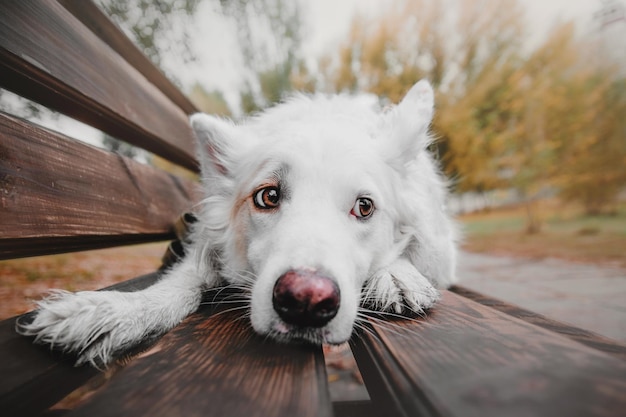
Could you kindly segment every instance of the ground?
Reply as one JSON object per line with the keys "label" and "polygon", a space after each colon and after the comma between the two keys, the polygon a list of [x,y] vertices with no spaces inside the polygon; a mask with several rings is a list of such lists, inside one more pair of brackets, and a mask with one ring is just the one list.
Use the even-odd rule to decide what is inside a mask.
{"label": "ground", "polygon": [[505,256],[499,256],[462,252],[460,258],[459,266],[463,279],[460,284],[466,287],[544,315],[550,318],[588,330],[626,343],[626,269],[614,266],[572,262],[554,258],[541,259]]}
{"label": "ground", "polygon": [[33,308],[33,301],[39,299],[52,287],[72,291],[99,289],[127,279],[155,271],[161,264],[160,260],[167,247],[167,243],[151,244],[66,254],[0,261],[0,320],[26,312]]}
{"label": "ground", "polygon": [[561,205],[556,201],[547,201],[535,207],[537,217],[541,219],[540,232],[531,234],[526,233],[527,213],[525,206],[516,206],[498,210],[484,211],[460,216],[465,236],[463,246],[466,251],[488,254],[540,259],[547,258],[554,258],[577,262],[616,266],[626,268],[626,205],[620,205],[611,214],[599,215],[584,215],[579,208]]}

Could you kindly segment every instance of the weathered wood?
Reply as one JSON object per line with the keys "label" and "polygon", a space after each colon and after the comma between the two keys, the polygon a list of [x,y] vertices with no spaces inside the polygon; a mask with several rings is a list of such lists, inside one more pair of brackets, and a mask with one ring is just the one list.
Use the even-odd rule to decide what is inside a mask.
{"label": "weathered wood", "polygon": [[320,346],[278,344],[254,334],[244,310],[227,311],[234,304],[225,304],[227,310],[211,315],[214,306],[206,305],[161,339],[156,345],[113,376],[107,385],[68,415],[93,417],[112,416],[260,416],[264,417],[279,416],[332,416],[332,405],[328,391],[323,357]]}
{"label": "weathered wood", "polygon": [[[38,415],[42,412],[97,375],[99,371],[89,366],[74,367],[75,358],[51,351],[48,347],[33,345],[32,338],[27,338],[19,335],[14,331],[16,318],[0,321],[0,376],[0,414],[13,417]],[[107,288],[122,291],[134,291],[147,287],[157,280],[158,274],[154,273],[133,279]]]}
{"label": "weathered wood", "polygon": [[359,400],[355,401],[341,401],[333,402],[333,407],[334,415],[340,417],[372,417],[391,416],[387,410],[379,409],[376,404],[369,400]]}
{"label": "weathered wood", "polygon": [[61,4],[102,40],[120,55],[154,85],[158,87],[173,102],[189,115],[199,111],[190,100],[157,68],[93,2],[88,0],[58,0]]}
{"label": "weathered wood", "polygon": [[118,244],[152,241],[173,237],[173,224],[182,213],[189,210],[194,198],[195,183],[175,177],[157,169],[96,148],[43,129],[11,116],[0,113],[0,221],[1,225],[0,259],[110,246]]}
{"label": "weathered wood", "polygon": [[0,1],[0,82],[2,87],[96,127],[118,138],[148,150],[192,170],[199,169],[195,160],[193,135],[185,113],[173,103],[157,88],[88,29],[68,11],[54,0]]}
{"label": "weathered wood", "polygon": [[380,402],[391,415],[409,416],[418,415],[445,416],[535,416],[543,415],[592,416],[621,416],[626,408],[626,362],[573,341],[568,338],[523,321],[445,290],[442,301],[424,318],[386,322],[370,319],[370,332],[363,332],[353,343],[353,350],[372,399]]}
{"label": "weathered wood", "polygon": [[570,325],[548,318],[542,315],[485,295],[461,286],[453,286],[450,290],[455,293],[479,303],[520,319],[524,321],[570,338],[575,341],[601,351],[615,356],[626,361],[626,345],[620,343],[616,341],[589,331]]}

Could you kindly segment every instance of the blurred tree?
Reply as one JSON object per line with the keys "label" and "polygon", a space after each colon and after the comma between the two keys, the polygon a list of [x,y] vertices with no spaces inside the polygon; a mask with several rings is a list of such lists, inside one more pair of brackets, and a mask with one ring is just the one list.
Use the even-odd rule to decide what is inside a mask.
{"label": "blurred tree", "polygon": [[[187,62],[195,58],[189,45],[192,34],[188,32],[189,24],[201,0],[95,0],[106,14],[120,26],[156,66],[162,67],[161,62],[164,54],[172,54],[180,57]],[[176,81],[176,74],[167,74],[172,79]]]}
{"label": "blurred tree", "polygon": [[232,113],[223,95],[220,91],[216,90],[208,92],[201,84],[197,83],[192,87],[189,97],[199,110],[208,113],[224,116],[232,116]]}
{"label": "blurred tree", "polygon": [[224,14],[233,18],[236,24],[239,42],[245,65],[249,70],[246,83],[241,93],[242,110],[246,113],[251,113],[277,102],[288,93],[294,90],[296,86],[310,90],[314,88],[315,82],[313,77],[306,69],[302,56],[301,48],[305,24],[301,14],[301,2],[285,0],[220,0]]}
{"label": "blurred tree", "polygon": [[574,25],[567,23],[556,27],[547,38],[532,50],[524,51],[525,31],[522,5],[515,0],[454,0],[442,1],[415,0],[392,2],[386,15],[375,20],[355,19],[346,42],[339,47],[335,54],[326,58],[323,67],[324,84],[329,91],[368,91],[376,94],[385,102],[396,103],[417,79],[427,76],[437,89],[437,107],[433,127],[445,171],[456,180],[457,191],[483,191],[514,187],[524,199],[528,209],[528,232],[537,232],[541,226],[541,220],[535,209],[535,202],[550,190],[556,190],[565,200],[581,202],[588,212],[599,212],[610,207],[626,182],[626,103],[626,85],[582,39],[576,39]]}
{"label": "blurred tree", "polygon": [[626,96],[622,81],[616,80],[616,73],[605,61],[590,59],[591,45],[575,37],[575,27],[570,22],[556,28],[544,43],[535,50],[518,70],[520,81],[516,85],[516,96],[524,99],[517,101],[519,118],[516,123],[518,131],[511,143],[515,157],[513,168],[517,174],[513,183],[523,192],[548,186],[555,188],[566,201],[575,201],[581,203],[588,213],[599,213],[611,205],[626,182],[626,134],[625,125],[620,114],[625,114]]}
{"label": "blurred tree", "polygon": [[324,66],[325,83],[330,91],[367,91],[376,94],[385,102],[397,103],[411,86],[420,79],[426,76],[438,89],[437,110],[432,129],[439,140],[437,146],[447,173],[457,179],[457,188],[461,191],[472,190],[485,191],[502,185],[506,177],[501,176],[504,145],[511,132],[509,122],[511,115],[502,102],[511,100],[512,92],[506,81],[513,71],[522,36],[522,11],[514,0],[499,1],[493,0],[458,0],[451,2],[458,7],[451,7],[450,2],[439,2],[424,0],[396,2],[397,7],[390,7],[386,15],[373,21],[360,18],[354,20],[347,42],[341,45],[335,56],[326,59],[332,62]]}
{"label": "blurred tree", "polygon": [[568,136],[562,136],[558,144],[559,163],[555,168],[556,183],[560,192],[560,196],[566,201],[581,203],[587,214],[597,214],[614,211],[617,198],[626,183],[626,122],[623,117],[626,113],[626,82],[622,79],[616,80],[610,72],[595,72],[578,74],[570,82],[564,94],[569,102],[567,113],[560,116]]}

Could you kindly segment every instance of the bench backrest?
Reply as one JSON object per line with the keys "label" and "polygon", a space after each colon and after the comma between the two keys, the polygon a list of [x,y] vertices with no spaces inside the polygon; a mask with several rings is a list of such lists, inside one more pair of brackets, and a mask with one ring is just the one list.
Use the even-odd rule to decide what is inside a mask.
{"label": "bench backrest", "polygon": [[[198,110],[119,30],[92,2],[79,0],[6,2],[0,15],[0,86],[15,93],[94,127],[114,137],[142,148],[193,171],[197,170],[192,132],[188,122],[188,115]],[[167,239],[173,235],[172,225],[178,216],[190,208],[194,195],[194,182],[115,154],[101,150],[4,113],[0,113],[0,219],[1,224],[0,259],[64,252]]]}

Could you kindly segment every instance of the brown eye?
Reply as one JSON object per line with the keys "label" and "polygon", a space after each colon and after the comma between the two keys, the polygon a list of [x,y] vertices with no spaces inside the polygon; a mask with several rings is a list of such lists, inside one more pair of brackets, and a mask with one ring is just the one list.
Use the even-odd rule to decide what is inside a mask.
{"label": "brown eye", "polygon": [[361,197],[356,200],[355,204],[352,209],[350,214],[362,220],[366,219],[370,217],[374,211],[374,205],[372,200],[368,198]]}
{"label": "brown eye", "polygon": [[274,186],[269,186],[259,189],[253,196],[253,201],[255,206],[260,209],[273,209],[279,207],[280,195],[280,191],[278,187]]}

